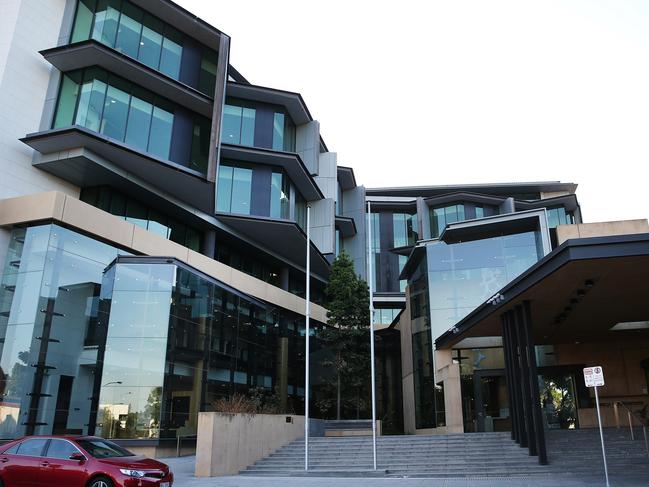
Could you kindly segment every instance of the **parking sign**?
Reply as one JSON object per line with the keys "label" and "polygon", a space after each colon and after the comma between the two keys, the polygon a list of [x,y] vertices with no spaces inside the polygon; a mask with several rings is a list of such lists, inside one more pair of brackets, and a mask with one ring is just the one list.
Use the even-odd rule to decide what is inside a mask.
{"label": "parking sign", "polygon": [[587,367],[583,369],[585,384],[588,387],[600,387],[605,385],[602,367],[600,366],[595,366],[593,367]]}

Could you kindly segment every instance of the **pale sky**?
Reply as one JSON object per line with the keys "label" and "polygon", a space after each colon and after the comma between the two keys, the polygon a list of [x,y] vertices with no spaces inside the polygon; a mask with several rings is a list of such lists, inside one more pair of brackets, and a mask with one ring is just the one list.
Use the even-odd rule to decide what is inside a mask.
{"label": "pale sky", "polygon": [[554,180],[579,183],[577,191],[585,222],[649,217],[648,174],[649,142],[649,0],[612,0],[376,1],[240,0],[234,1],[176,0],[179,4],[232,37],[230,62],[252,83],[301,93],[314,117],[321,123],[321,133],[330,150],[337,152],[339,165],[353,166],[358,183],[367,187]]}

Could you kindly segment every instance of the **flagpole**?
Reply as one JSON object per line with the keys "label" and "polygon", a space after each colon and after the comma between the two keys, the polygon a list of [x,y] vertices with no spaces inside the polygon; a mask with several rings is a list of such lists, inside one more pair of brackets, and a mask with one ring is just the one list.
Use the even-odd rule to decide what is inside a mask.
{"label": "flagpole", "polygon": [[310,205],[307,205],[306,212],[306,278],[305,331],[306,342],[305,345],[305,438],[304,445],[305,449],[304,468],[308,472],[309,464],[308,450],[309,440],[309,375],[310,353],[310,263]]}
{"label": "flagpole", "polygon": [[373,285],[372,262],[373,258],[372,249],[372,225],[371,202],[368,201],[367,205],[368,213],[368,280],[369,284],[370,338],[371,372],[372,417],[373,454],[373,468],[377,471],[377,448],[376,425],[376,397],[375,374],[375,357],[374,334],[374,329],[373,316],[374,312],[373,297]]}

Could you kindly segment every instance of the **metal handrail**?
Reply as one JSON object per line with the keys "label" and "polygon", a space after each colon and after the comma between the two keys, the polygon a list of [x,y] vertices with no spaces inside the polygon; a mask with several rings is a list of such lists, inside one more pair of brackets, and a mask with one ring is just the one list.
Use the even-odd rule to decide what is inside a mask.
{"label": "metal handrail", "polygon": [[189,435],[183,436],[179,435],[178,434],[177,439],[176,457],[180,457],[181,449],[181,441],[184,439],[197,439],[197,435]]}
{"label": "metal handrail", "polygon": [[[617,429],[620,429],[619,406],[622,406],[626,411],[629,425],[631,440],[635,440],[635,437],[633,427],[633,419],[635,419],[640,425],[642,427],[645,445],[648,457],[649,457],[649,443],[647,433],[647,428],[649,425],[649,418],[645,418],[639,415],[635,412],[626,404],[622,401],[614,401],[613,404],[615,418]],[[649,408],[646,404],[644,409]]]}

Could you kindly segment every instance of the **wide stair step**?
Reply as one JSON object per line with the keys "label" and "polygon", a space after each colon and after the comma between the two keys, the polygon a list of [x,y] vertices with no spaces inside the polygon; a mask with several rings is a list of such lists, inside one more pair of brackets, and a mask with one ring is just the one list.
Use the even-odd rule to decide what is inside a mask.
{"label": "wide stair step", "polygon": [[[373,470],[372,439],[367,437],[325,437],[311,438],[309,442],[309,472],[304,472],[304,441],[300,439],[280,449],[241,472],[244,475],[268,476],[363,477],[404,477],[427,478],[482,477],[537,477],[563,475],[591,475],[603,472],[599,434],[597,430],[576,430],[572,431],[550,431],[546,432],[549,465],[539,466],[537,457],[529,457],[527,448],[522,448],[512,441],[509,433],[484,433],[418,436],[386,436],[377,438],[377,471]],[[609,470],[612,474],[631,472],[649,475],[649,459],[642,440],[631,441],[627,433],[612,429],[605,432]]]}

